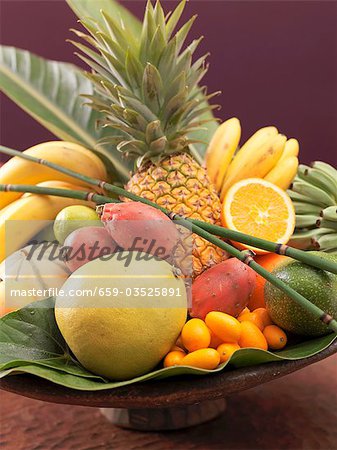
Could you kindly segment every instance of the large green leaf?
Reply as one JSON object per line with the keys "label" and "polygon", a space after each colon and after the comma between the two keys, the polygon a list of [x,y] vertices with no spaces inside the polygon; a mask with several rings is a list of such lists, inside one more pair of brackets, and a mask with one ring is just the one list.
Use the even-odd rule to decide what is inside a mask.
{"label": "large green leaf", "polygon": [[48,299],[30,305],[18,311],[9,314],[0,319],[0,378],[13,374],[31,374],[60,385],[79,390],[87,390],[94,391],[114,388],[153,379],[161,379],[181,375],[202,375],[219,372],[227,368],[242,367],[283,360],[295,360],[312,356],[328,347],[336,338],[335,334],[309,340],[295,345],[289,346],[284,350],[274,353],[256,349],[241,349],[234,354],[229,362],[212,371],[183,366],[157,369],[147,374],[127,381],[113,382],[104,379],[89,372],[80,365],[69,352],[66,344],[58,329],[54,316],[54,299]]}
{"label": "large green leaf", "polygon": [[54,300],[51,298],[43,301],[38,307],[33,308],[26,307],[6,316],[1,320],[0,331],[0,366],[1,370],[7,370],[14,367],[30,365],[33,362],[38,361],[38,365],[74,375],[104,381],[102,378],[92,374],[87,371],[76,361],[70,355],[66,344],[56,324],[54,314]]}
{"label": "large green leaf", "polygon": [[[127,28],[130,34],[138,41],[141,33],[141,22],[116,0],[66,0],[68,4],[77,16],[79,19],[92,18],[99,23],[101,23],[104,27],[103,18],[100,12],[102,10],[107,13],[112,17],[119,18],[123,21],[125,28]],[[191,138],[202,141],[204,143],[198,143],[191,146],[191,151],[198,162],[202,162],[204,156],[207,148],[207,145],[219,125],[216,120],[212,120],[204,125],[204,129],[196,132],[191,133]],[[202,120],[214,119],[212,112],[208,111],[203,114],[200,118]],[[200,101],[204,98],[200,94]]]}
{"label": "large green leaf", "polygon": [[37,56],[27,51],[5,46],[0,46],[0,89],[17,104],[46,128],[59,138],[81,144],[106,156],[113,164],[116,170],[124,179],[128,179],[128,168],[126,162],[122,161],[121,156],[117,151],[112,152],[96,142],[108,132],[97,128],[95,124],[100,115],[84,104],[85,100],[79,94],[86,94],[91,95],[93,91],[92,83],[85,77],[83,72],[74,65],[65,63],[47,60]]}

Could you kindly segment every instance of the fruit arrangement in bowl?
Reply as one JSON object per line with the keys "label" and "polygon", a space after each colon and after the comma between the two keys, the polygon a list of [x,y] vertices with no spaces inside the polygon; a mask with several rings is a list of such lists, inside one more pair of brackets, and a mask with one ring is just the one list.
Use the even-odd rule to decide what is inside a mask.
{"label": "fruit arrangement in bowl", "polygon": [[[330,346],[337,336],[337,312],[337,170],[324,162],[315,162],[312,168],[299,165],[299,142],[280,133],[275,126],[263,127],[241,145],[241,123],[236,117],[218,125],[213,116],[212,97],[200,83],[206,71],[205,57],[193,58],[200,39],[184,44],[195,17],[176,30],[186,3],[182,1],[170,15],[165,15],[159,2],[147,5],[142,25],[112,0],[103,12],[81,10],[95,7],[94,3],[75,9],[86,32],[74,31],[79,41],[73,42],[92,71],[85,73],[68,65],[43,60],[14,48],[2,47],[1,56],[4,75],[3,90],[62,140],[43,143],[21,152],[0,145],[0,152],[13,157],[0,168],[1,309],[0,330],[0,377],[27,373],[72,389],[92,391],[111,389],[144,381],[186,375],[203,375],[275,361],[293,361],[315,355]],[[51,84],[57,68],[64,76],[62,100],[23,69],[29,59],[43,66]],[[46,101],[37,106],[32,98],[48,96],[53,105],[46,118]],[[29,93],[21,94],[26,76],[31,76]],[[81,95],[88,99],[89,105],[81,104]],[[77,80],[75,93],[72,81],[74,72]],[[120,18],[110,14],[118,7]],[[71,102],[81,107],[69,108]]]}

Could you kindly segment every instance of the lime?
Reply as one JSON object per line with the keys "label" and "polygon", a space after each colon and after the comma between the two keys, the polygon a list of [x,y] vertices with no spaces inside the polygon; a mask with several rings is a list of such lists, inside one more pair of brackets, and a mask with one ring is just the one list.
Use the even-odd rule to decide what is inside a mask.
{"label": "lime", "polygon": [[94,209],[86,206],[77,205],[73,205],[62,209],[56,217],[54,224],[54,230],[55,238],[60,242],[58,243],[63,244],[68,235],[77,229],[90,226],[104,226],[99,219],[97,214]]}

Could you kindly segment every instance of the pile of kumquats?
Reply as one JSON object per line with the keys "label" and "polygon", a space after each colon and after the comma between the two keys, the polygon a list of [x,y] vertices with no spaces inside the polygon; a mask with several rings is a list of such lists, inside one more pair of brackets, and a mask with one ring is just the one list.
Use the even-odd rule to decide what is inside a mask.
{"label": "pile of kumquats", "polygon": [[234,353],[241,348],[254,348],[266,350],[280,350],[287,344],[287,337],[284,331],[279,327],[273,324],[265,308],[258,308],[251,312],[247,306],[237,318],[225,313],[217,311],[213,311],[208,313],[204,321],[198,318],[192,318],[185,324],[175,346],[171,350],[166,356],[164,360],[164,367],[168,367],[176,365],[187,365],[208,370],[216,368],[219,364],[227,362]]}

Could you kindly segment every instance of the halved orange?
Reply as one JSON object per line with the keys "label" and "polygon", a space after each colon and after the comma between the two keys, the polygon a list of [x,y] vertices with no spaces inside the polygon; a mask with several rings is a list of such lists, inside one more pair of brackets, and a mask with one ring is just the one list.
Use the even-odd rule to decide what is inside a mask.
{"label": "halved orange", "polygon": [[[240,181],[234,184],[227,192],[222,208],[222,223],[224,227],[250,235],[278,243],[286,244],[292,235],[295,227],[295,212],[293,204],[287,193],[272,183],[260,178],[248,178]],[[241,244],[236,242],[235,244],[240,248],[251,249],[259,254],[268,253],[268,252]]]}

